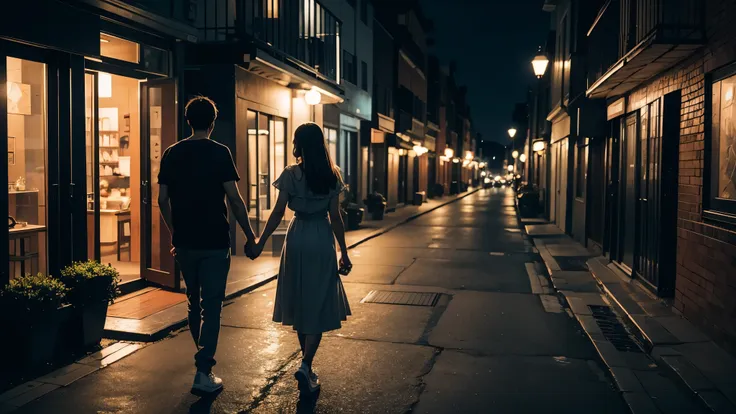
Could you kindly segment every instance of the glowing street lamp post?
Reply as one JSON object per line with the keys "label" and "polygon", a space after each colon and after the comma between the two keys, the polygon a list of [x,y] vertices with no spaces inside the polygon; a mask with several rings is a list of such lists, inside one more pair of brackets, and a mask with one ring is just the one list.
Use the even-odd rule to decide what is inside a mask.
{"label": "glowing street lamp post", "polygon": [[[535,122],[535,138],[539,138],[539,113],[541,110],[541,98],[540,100],[543,82],[542,78],[544,77],[549,63],[549,60],[543,52],[541,46],[540,46],[537,54],[531,62],[534,72],[538,79],[537,92],[535,99],[535,109],[534,116],[536,117]],[[529,160],[527,181],[531,181],[534,176],[533,171],[534,151],[531,136],[528,143],[529,148],[528,153],[530,157]]]}

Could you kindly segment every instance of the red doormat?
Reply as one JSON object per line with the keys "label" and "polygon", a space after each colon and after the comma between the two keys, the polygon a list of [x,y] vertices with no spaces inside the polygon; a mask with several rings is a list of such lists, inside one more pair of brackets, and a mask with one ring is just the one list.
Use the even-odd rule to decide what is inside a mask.
{"label": "red doormat", "polygon": [[184,294],[171,292],[160,289],[153,289],[140,292],[134,292],[123,296],[117,299],[114,304],[109,307],[107,316],[113,317],[139,320],[186,301],[186,297]]}

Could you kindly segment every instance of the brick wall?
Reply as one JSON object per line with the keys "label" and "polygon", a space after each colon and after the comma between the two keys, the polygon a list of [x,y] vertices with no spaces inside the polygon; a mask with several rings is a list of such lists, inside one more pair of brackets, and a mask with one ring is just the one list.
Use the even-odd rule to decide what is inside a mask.
{"label": "brick wall", "polygon": [[705,155],[706,123],[711,121],[704,116],[710,97],[706,97],[706,74],[736,61],[736,26],[732,23],[736,14],[736,2],[724,0],[706,0],[707,45],[688,60],[654,79],[631,94],[628,105],[628,111],[633,111],[673,91],[680,90],[682,95],[680,122],[680,151],[679,166],[676,286],[674,308],[727,349],[736,354],[736,231],[720,224],[708,222],[703,218],[704,195]]}

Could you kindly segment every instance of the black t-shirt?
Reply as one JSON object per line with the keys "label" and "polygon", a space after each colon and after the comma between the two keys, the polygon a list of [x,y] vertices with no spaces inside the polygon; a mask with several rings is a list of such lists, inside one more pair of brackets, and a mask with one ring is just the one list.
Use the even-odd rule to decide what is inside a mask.
{"label": "black t-shirt", "polygon": [[223,183],[240,179],[229,148],[209,139],[192,140],[187,138],[171,146],[164,152],[158,177],[159,184],[167,185],[171,204],[173,225],[173,243],[174,247],[205,250],[214,249],[226,249],[230,247],[230,230]]}

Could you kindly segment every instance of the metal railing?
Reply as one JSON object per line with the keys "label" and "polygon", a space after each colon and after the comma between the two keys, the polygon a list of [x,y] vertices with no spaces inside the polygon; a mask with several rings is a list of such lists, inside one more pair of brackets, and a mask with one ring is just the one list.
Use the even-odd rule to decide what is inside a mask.
{"label": "metal railing", "polygon": [[250,39],[303,63],[332,81],[339,81],[340,55],[340,21],[316,0],[200,0],[198,13],[195,26],[202,34],[204,42],[218,42]]}
{"label": "metal railing", "polygon": [[589,87],[599,79],[615,64],[645,40],[652,39],[658,43],[676,44],[704,42],[704,2],[700,0],[610,0],[605,3],[588,34],[588,83]]}

